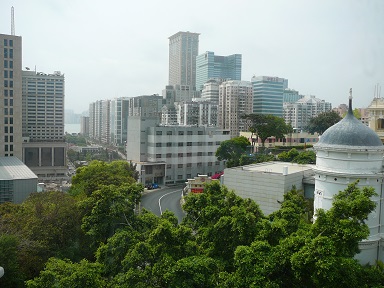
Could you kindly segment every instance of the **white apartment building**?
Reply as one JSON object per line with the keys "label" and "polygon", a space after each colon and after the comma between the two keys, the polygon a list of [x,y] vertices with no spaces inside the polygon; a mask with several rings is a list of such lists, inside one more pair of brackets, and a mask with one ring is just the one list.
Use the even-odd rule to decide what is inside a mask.
{"label": "white apartment building", "polygon": [[283,105],[283,116],[286,123],[291,125],[295,131],[301,131],[305,129],[309,122],[311,118],[315,117],[321,113],[326,112],[332,110],[332,104],[316,97],[312,95],[310,96],[306,96],[300,99],[294,103],[285,102]]}
{"label": "white apartment building", "polygon": [[219,103],[219,85],[224,81],[220,79],[211,79],[204,83],[203,88],[201,94],[201,98],[206,101],[214,102]]}
{"label": "white apartment building", "polygon": [[135,116],[128,119],[128,133],[129,135],[127,143],[127,160],[137,164],[137,169],[140,173],[140,181],[144,184],[154,183],[165,184],[180,183],[200,174],[211,176],[224,170],[224,161],[218,161],[215,155],[217,149],[222,141],[230,139],[229,131],[211,127],[199,126],[159,126],[159,122],[157,118],[151,117],[141,117]]}
{"label": "white apartment building", "polygon": [[116,98],[111,101],[110,108],[110,129],[111,143],[116,146],[124,145],[127,139],[127,126],[129,106],[129,98],[125,97]]}
{"label": "white apartment building", "polygon": [[240,131],[247,131],[248,129],[246,121],[241,118],[244,115],[252,113],[253,95],[253,90],[252,83],[248,81],[231,80],[222,83],[219,87],[219,97],[218,120],[218,126],[222,129],[230,130],[231,137],[236,137],[240,135]]}

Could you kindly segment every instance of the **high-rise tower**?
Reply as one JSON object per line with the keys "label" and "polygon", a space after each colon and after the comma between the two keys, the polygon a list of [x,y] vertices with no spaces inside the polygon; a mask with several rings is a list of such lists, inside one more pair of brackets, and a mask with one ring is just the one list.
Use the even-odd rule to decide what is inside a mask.
{"label": "high-rise tower", "polygon": [[213,78],[227,80],[241,80],[242,54],[235,54],[227,56],[219,56],[214,54],[216,53],[208,51],[202,54],[201,54],[196,57],[196,90],[202,90],[205,84],[208,80]]}
{"label": "high-rise tower", "polygon": [[18,36],[2,34],[0,34],[0,157],[17,156],[21,161],[22,157],[22,67],[22,38]]}
{"label": "high-rise tower", "polygon": [[169,85],[183,85],[190,86],[190,89],[195,90],[196,82],[196,56],[198,55],[199,37],[200,33],[183,32],[179,32],[169,37]]}

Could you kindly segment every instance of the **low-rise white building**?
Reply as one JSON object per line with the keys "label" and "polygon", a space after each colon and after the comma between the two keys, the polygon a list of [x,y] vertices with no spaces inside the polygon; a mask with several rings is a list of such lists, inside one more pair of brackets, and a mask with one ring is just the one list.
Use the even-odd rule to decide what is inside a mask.
{"label": "low-rise white building", "polygon": [[229,130],[225,130],[212,127],[200,126],[159,126],[159,118],[155,117],[149,117],[131,116],[128,121],[127,160],[135,163],[140,174],[141,183],[146,184],[155,183],[162,184],[183,183],[188,179],[201,174],[211,176],[224,170],[225,165],[224,161],[218,161],[215,155],[216,151],[222,142],[230,139]]}
{"label": "low-rise white building", "polygon": [[229,168],[224,169],[224,174],[221,178],[222,183],[229,189],[234,191],[237,195],[243,198],[248,198],[254,200],[260,207],[264,214],[268,215],[281,208],[281,203],[284,199],[284,194],[291,190],[294,185],[298,189],[303,189],[307,198],[313,198],[314,184],[313,176],[314,174],[312,170],[313,165],[302,165],[294,163],[278,162],[266,162],[261,163]]}

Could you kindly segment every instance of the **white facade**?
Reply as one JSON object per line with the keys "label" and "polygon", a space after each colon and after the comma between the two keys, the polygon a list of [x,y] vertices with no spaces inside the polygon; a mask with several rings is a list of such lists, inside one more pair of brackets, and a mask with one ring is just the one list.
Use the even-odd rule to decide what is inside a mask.
{"label": "white facade", "polygon": [[364,187],[373,187],[378,195],[371,198],[377,203],[376,210],[370,214],[366,222],[370,231],[370,236],[361,242],[359,246],[362,252],[355,256],[362,264],[369,263],[373,264],[377,260],[384,261],[384,255],[382,252],[382,244],[384,224],[384,214],[381,207],[384,207],[383,190],[383,165],[384,147],[376,133],[356,119],[353,115],[350,102],[350,109],[346,117],[323,133],[319,142],[314,146],[316,151],[315,184],[314,207],[315,211],[320,208],[327,210],[332,207],[333,196],[342,191],[350,184],[359,179],[358,185],[361,189]]}
{"label": "white facade", "polygon": [[283,105],[283,116],[286,123],[291,125],[295,131],[300,131],[305,129],[311,118],[315,117],[321,113],[326,112],[332,110],[332,106],[330,102],[326,102],[311,95],[312,96],[306,96],[300,99],[294,103],[284,102]]}
{"label": "white facade", "polygon": [[165,170],[164,179],[159,179],[161,171],[159,166],[158,173],[157,179],[148,179],[148,172],[139,170],[146,179],[146,183],[152,183],[153,180],[160,184],[169,184],[179,182],[185,182],[185,180],[201,174],[211,176],[224,170],[224,162],[217,160],[215,153],[221,142],[230,139],[229,131],[208,127],[186,126],[159,126],[158,118],[146,118],[134,116],[129,118],[128,123],[127,160],[136,163],[141,166],[147,166],[152,163],[158,167],[162,162],[165,166]]}
{"label": "white facade", "polygon": [[276,162],[263,162],[265,163],[254,164],[243,166],[230,168],[226,168],[222,177],[222,182],[228,189],[233,190],[239,196],[243,198],[248,198],[254,200],[260,207],[264,214],[268,215],[280,209],[281,203],[284,199],[284,194],[291,190],[293,185],[298,189],[304,189],[303,179],[313,177],[312,165],[302,165],[294,163]]}

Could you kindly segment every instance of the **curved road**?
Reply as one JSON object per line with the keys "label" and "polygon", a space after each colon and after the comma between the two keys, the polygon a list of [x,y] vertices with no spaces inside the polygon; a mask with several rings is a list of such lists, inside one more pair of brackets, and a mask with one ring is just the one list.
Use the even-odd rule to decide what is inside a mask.
{"label": "curved road", "polygon": [[178,219],[179,223],[181,222],[184,216],[184,213],[181,207],[180,203],[182,191],[182,186],[175,186],[173,187],[166,187],[161,189],[151,190],[142,195],[141,202],[141,207],[143,207],[150,211],[159,216],[167,210],[173,212]]}

